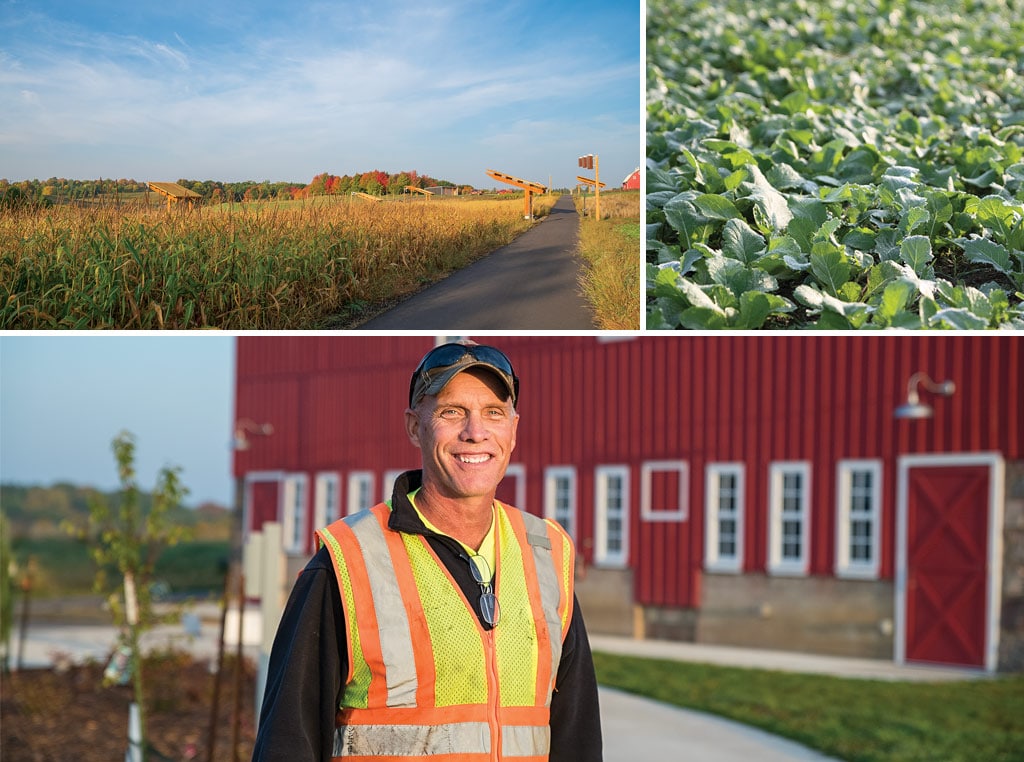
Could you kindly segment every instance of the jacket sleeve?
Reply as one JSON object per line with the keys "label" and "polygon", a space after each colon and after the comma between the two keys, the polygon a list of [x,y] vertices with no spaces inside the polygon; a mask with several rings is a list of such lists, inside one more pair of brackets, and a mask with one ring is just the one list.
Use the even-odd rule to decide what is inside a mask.
{"label": "jacket sleeve", "polygon": [[323,549],[298,576],[281,618],[271,652],[252,762],[275,762],[289,760],[308,762],[329,762],[332,755],[336,713],[343,677],[348,672],[344,620],[335,576]]}
{"label": "jacket sleeve", "polygon": [[599,700],[593,661],[585,626],[578,603],[574,599],[573,614],[564,643],[556,681],[556,687],[551,702],[550,723],[551,733],[550,762],[601,762],[603,758]]}

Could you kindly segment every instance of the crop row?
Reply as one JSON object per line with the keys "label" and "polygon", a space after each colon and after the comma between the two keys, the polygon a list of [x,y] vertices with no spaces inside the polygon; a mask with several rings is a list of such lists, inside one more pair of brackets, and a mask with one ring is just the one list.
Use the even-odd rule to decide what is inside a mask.
{"label": "crop row", "polygon": [[1024,328],[1024,61],[1024,24],[1011,3],[1000,0],[949,0],[939,3],[910,0],[763,1],[650,0],[648,21],[647,322],[648,328],[802,329],[949,329]]}
{"label": "crop row", "polygon": [[529,225],[521,216],[521,201],[438,201],[428,204],[347,204],[195,210],[185,213],[58,207],[44,210],[15,212],[0,216],[0,329],[191,329],[313,329],[358,307],[408,294],[431,280],[509,242]]}

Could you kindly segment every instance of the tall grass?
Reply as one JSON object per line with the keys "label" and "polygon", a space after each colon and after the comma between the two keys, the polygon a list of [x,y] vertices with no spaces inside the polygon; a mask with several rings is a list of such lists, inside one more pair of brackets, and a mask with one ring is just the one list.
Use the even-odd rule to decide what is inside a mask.
{"label": "tall grass", "polygon": [[[0,329],[184,329],[208,327],[226,329],[315,329],[358,307],[401,297],[505,244],[529,227],[521,212],[521,199],[491,200],[436,199],[426,203],[358,203],[240,206],[173,212],[119,208],[80,209],[64,205],[36,211],[16,211],[0,216]],[[538,204],[542,214],[551,202]]]}
{"label": "tall grass", "polygon": [[[586,298],[595,311],[598,327],[609,330],[639,330],[640,310],[640,266],[641,252],[639,219],[640,211],[639,191],[603,193],[601,197],[601,219],[590,216],[581,217],[579,236],[579,252],[589,265],[580,276],[580,284]],[[586,201],[588,216],[594,210],[594,202],[592,196]],[[582,200],[576,198],[577,210],[582,213]]]}

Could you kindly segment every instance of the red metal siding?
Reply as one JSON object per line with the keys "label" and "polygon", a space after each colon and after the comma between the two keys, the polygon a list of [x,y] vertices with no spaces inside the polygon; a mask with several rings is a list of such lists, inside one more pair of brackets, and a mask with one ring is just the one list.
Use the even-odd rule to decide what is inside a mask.
{"label": "red metal siding", "polygon": [[[486,339],[507,351],[521,376],[520,424],[513,462],[525,467],[525,510],[542,512],[544,468],[561,465],[577,469],[577,538],[581,559],[593,560],[594,470],[599,465],[624,464],[630,467],[630,563],[634,570],[639,603],[681,606],[698,605],[704,529],[704,473],[709,462],[738,461],[746,467],[744,570],[763,573],[768,563],[768,471],[772,461],[801,460],[811,463],[810,574],[830,575],[835,562],[835,461],[846,458],[879,458],[883,463],[881,575],[892,577],[897,457],[913,453],[997,451],[1010,460],[1024,458],[1024,341],[1008,335],[904,336],[642,336],[620,341],[586,337],[505,337]],[[433,344],[431,337],[242,337],[238,339],[237,417],[275,424],[275,434],[236,454],[235,475],[257,470],[300,471],[313,478],[317,470],[338,470],[344,474],[353,469],[374,471],[378,485],[386,470],[415,466],[419,455],[406,439],[403,423],[410,369]],[[640,520],[641,466],[655,460],[685,460],[689,470],[689,512],[687,521],[650,522]],[[910,375],[923,370],[937,381],[952,379],[958,387],[952,399],[921,395],[937,412],[932,420],[896,421],[891,413],[904,399]]]}

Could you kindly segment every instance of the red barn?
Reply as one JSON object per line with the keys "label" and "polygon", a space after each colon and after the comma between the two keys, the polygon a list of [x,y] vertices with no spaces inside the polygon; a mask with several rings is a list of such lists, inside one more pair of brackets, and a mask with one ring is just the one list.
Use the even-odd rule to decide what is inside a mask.
{"label": "red barn", "polygon": [[622,181],[621,188],[624,190],[640,190],[640,168],[638,167]]}
{"label": "red barn", "polygon": [[[578,594],[591,631],[953,665],[990,670],[1024,670],[1024,341],[1014,336],[761,336],[505,337],[486,339],[508,352],[522,380],[518,445],[499,497],[524,509],[557,518],[575,538],[579,551]],[[435,341],[430,337],[241,337],[237,338],[236,449],[233,469],[241,487],[245,532],[269,520],[281,521],[292,568],[299,569],[312,549],[312,529],[382,499],[399,471],[418,466],[418,452],[408,443],[403,424],[410,371]],[[910,391],[933,409],[931,417],[896,417]],[[951,381],[956,390],[946,397],[928,382]]]}

